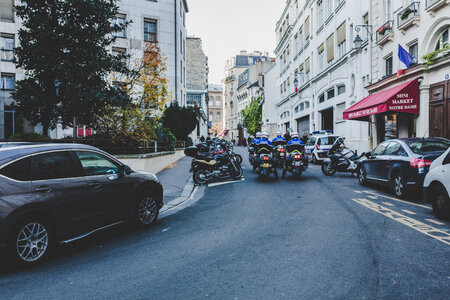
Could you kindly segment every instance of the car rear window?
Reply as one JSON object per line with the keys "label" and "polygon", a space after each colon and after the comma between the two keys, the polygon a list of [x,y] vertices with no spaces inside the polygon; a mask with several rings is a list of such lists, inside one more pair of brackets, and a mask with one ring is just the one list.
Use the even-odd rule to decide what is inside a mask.
{"label": "car rear window", "polygon": [[418,141],[414,141],[408,142],[408,145],[413,152],[417,154],[420,154],[434,152],[445,152],[450,146],[450,141],[440,140],[416,140]]}
{"label": "car rear window", "polygon": [[333,145],[336,140],[339,137],[323,137],[319,139],[319,145]]}
{"label": "car rear window", "polygon": [[6,177],[19,181],[30,181],[31,179],[31,161],[30,157],[27,157],[14,162],[0,169],[0,174]]}

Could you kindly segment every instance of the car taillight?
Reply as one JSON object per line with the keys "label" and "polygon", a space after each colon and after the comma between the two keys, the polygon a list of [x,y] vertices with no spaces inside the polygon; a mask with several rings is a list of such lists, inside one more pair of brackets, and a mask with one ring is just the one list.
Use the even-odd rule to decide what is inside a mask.
{"label": "car taillight", "polygon": [[267,156],[264,156],[263,159],[264,160],[268,160],[271,159]]}
{"label": "car taillight", "polygon": [[300,154],[296,154],[295,156],[294,154],[294,159],[301,159],[301,155]]}
{"label": "car taillight", "polygon": [[413,168],[422,168],[426,166],[430,166],[432,163],[432,161],[423,159],[412,159],[410,162],[410,166]]}

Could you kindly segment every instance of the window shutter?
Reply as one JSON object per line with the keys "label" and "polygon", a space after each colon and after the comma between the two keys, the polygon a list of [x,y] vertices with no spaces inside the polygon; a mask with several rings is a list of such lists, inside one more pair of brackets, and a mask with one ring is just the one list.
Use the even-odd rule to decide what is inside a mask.
{"label": "window shutter", "polygon": [[308,57],[305,62],[305,73],[309,73],[310,71],[310,58]]}
{"label": "window shutter", "polygon": [[13,4],[14,0],[0,0],[0,21],[14,22],[14,15]]}
{"label": "window shutter", "polygon": [[305,21],[305,38],[309,37],[310,35],[310,17],[308,16]]}
{"label": "window shutter", "polygon": [[326,42],[327,46],[327,61],[329,62],[333,60],[334,58],[334,34],[332,34],[327,38]]}
{"label": "window shutter", "polygon": [[337,32],[337,43],[338,45],[342,43],[342,42],[346,40],[346,22],[344,22],[338,27]]}
{"label": "window shutter", "polygon": [[324,43],[322,43],[318,48],[318,52],[319,54],[323,52],[324,50]]}
{"label": "window shutter", "polygon": [[299,68],[299,70],[301,73],[304,69],[304,63],[302,63]]}

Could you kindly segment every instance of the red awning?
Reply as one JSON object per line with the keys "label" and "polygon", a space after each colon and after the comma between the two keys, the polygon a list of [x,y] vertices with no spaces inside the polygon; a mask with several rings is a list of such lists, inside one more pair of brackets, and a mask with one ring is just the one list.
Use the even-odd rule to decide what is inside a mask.
{"label": "red awning", "polygon": [[374,94],[370,95],[344,111],[343,119],[362,119],[374,114],[378,114],[386,112],[398,112],[415,114],[419,114],[419,88],[418,78],[390,89]]}

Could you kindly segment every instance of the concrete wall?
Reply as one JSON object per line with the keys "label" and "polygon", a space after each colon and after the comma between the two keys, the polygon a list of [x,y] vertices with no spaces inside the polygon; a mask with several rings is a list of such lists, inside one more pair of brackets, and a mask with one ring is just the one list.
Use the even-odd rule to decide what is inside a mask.
{"label": "concrete wall", "polygon": [[174,150],[176,151],[147,154],[141,155],[119,155],[115,157],[119,160],[127,165],[132,169],[138,171],[144,171],[156,174],[185,156],[184,154],[184,150]]}

